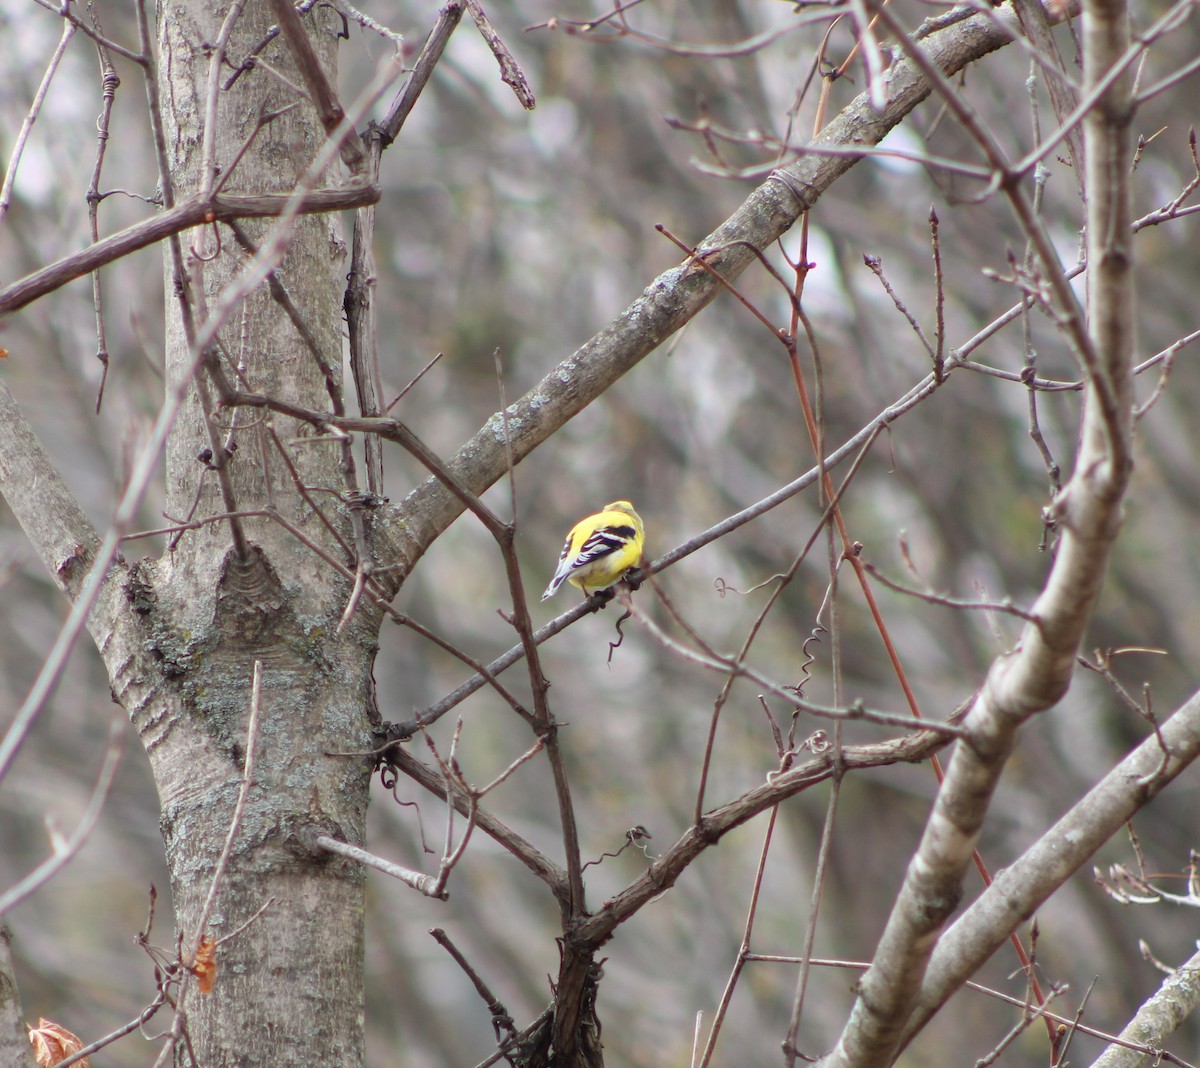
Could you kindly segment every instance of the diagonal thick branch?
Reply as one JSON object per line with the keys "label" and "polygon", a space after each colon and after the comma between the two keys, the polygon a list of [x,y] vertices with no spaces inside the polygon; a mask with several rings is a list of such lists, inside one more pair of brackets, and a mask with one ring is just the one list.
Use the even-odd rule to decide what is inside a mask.
{"label": "diagonal thick branch", "polygon": [[[480,493],[507,472],[509,459],[520,461],[722,293],[725,285],[716,276],[732,281],[792,226],[861,156],[853,154],[819,155],[813,151],[774,171],[725,222],[700,243],[708,269],[690,260],[659,275],[628,308],[503,413],[497,413],[447,461],[447,469],[474,492]],[[930,83],[911,59],[901,58],[884,75],[886,106],[877,113],[864,93],[851,102],[812,143],[814,148],[875,146],[932,92]],[[392,508],[394,551],[403,565],[391,574],[396,589],[420,556],[461,513],[464,505],[443,485],[432,477]],[[920,41],[924,54],[948,76],[1009,43],[1020,33],[1015,16],[1008,7],[970,17],[928,34]],[[1062,5],[1048,4],[1045,11],[1053,22],[1063,17]]]}

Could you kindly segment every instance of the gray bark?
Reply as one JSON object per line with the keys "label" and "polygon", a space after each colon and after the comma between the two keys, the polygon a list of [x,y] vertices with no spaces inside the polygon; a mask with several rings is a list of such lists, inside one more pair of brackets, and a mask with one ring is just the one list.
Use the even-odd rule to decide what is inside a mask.
{"label": "gray bark", "polygon": [[[226,837],[246,758],[246,721],[254,661],[263,664],[263,687],[253,786],[207,930],[219,939],[266,910],[220,949],[214,991],[188,1001],[188,1033],[200,1064],[355,1065],[363,1060],[363,868],[351,862],[311,853],[297,843],[311,829],[362,845],[370,765],[365,759],[326,755],[369,749],[368,701],[378,616],[365,607],[338,636],[349,585],[327,563],[268,516],[240,520],[246,552],[240,554],[230,524],[219,522],[187,532],[172,553],[134,568],[128,587],[147,648],[159,663],[159,684],[139,697],[118,689],[148,753],[158,788],[178,932],[187,947],[193,939]],[[210,46],[219,36],[223,6],[178,0],[159,5],[159,84],[174,195],[189,196],[215,177],[233,191],[290,192],[326,136],[313,110],[303,102],[254,135],[258,115],[294,104],[296,95],[261,69],[243,75],[209,118]],[[316,516],[272,444],[265,421],[219,413],[224,428],[237,423],[237,449],[226,462],[227,488],[196,457],[211,441],[198,391],[192,386],[166,453],[167,513],[174,517],[273,508],[325,551],[345,562],[345,550]],[[328,405],[326,378],[294,326],[263,286],[221,327],[221,362],[226,375],[240,374],[255,388],[311,408]],[[330,367],[341,372],[340,297],[344,249],[333,218],[308,217],[298,222],[279,275]],[[295,444],[312,432],[284,417],[273,424],[304,486],[315,487],[344,542],[352,538],[346,512],[335,497],[347,488],[337,441]],[[191,312],[196,325],[243,264],[243,254],[224,231],[220,255],[197,270],[188,263]],[[196,360],[177,292],[176,262],[167,253],[167,388],[189,380]],[[266,5],[249,5],[229,38],[230,55],[243,56],[271,25]],[[334,78],[334,37],[320,15],[308,26],[326,71]],[[214,248],[214,232],[201,228],[183,242]],[[289,69],[287,50],[277,43],[266,54],[273,65]],[[253,135],[252,146],[235,166],[236,155]],[[204,174],[206,159],[217,165],[218,175]],[[263,232],[246,223],[252,241]]]}

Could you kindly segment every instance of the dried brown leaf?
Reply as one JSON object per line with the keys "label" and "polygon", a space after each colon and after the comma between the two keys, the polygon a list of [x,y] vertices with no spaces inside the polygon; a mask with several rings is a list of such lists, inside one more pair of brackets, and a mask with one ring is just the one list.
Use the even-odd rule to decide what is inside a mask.
{"label": "dried brown leaf", "polygon": [[212,938],[206,935],[201,941],[197,951],[196,957],[190,969],[197,979],[199,989],[202,994],[207,994],[211,992],[215,981],[217,969],[216,950],[216,941]]}
{"label": "dried brown leaf", "polygon": [[[40,1018],[37,1027],[29,1027],[29,1036],[38,1068],[51,1068],[83,1048],[84,1044],[78,1037],[61,1026],[44,1018]],[[75,1062],[83,1068],[89,1068],[88,1057]]]}

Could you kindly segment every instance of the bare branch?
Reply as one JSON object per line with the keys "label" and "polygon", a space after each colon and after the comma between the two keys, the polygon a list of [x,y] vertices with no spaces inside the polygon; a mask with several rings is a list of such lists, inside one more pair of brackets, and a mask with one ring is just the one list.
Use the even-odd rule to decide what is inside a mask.
{"label": "bare branch", "polygon": [[[1131,465],[1132,301],[1128,170],[1130,155],[1128,79],[1110,78],[1111,65],[1128,50],[1128,14],[1119,1],[1085,0],[1085,90],[1105,84],[1104,107],[1092,110],[1085,121],[1085,153],[1087,157],[1089,302],[1094,317],[1079,345],[1088,371],[1088,400],[1075,473],[1053,508],[1063,534],[1053,566],[1016,652],[996,661],[965,723],[972,740],[955,748],[933,810],[847,1024],[833,1053],[823,1062],[831,1068],[888,1063],[895,1056],[939,931],[954,909],[994,788],[1013,748],[1019,728],[1030,717],[1051,707],[1069,687],[1081,638],[1099,594],[1120,520],[1121,504]],[[1039,221],[1021,215],[1026,230],[1059,288],[1065,284]],[[997,166],[1005,165],[988,133],[977,128],[973,114],[959,107],[959,115]],[[1061,297],[1073,321],[1079,310],[1073,293]],[[1009,187],[1010,202],[1021,212],[1023,199]],[[885,8],[880,17],[893,23]]]}
{"label": "bare branch", "polygon": [[[514,856],[550,888],[560,903],[569,900],[566,872],[548,859],[541,851],[480,807],[475,814],[476,825]],[[412,778],[432,794],[454,805],[461,814],[465,815],[470,811],[471,801],[468,795],[453,784],[447,786],[444,777],[415,758],[405,749],[395,748],[388,755],[388,763]]]}
{"label": "bare branch", "polygon": [[46,95],[76,28],[72,21],[64,20],[62,34],[41,81],[15,140],[3,180],[0,184],[0,225],[4,222],[11,200],[12,189],[28,137],[39,115]]}
{"label": "bare branch", "polygon": [[[290,0],[269,0],[270,6],[307,88],[313,105],[327,134],[332,135],[344,118],[345,113],[338,100],[336,90],[327,77],[297,12]],[[343,138],[340,144],[341,159],[354,175],[362,170],[364,159],[361,143],[357,138]]]}
{"label": "bare branch", "polygon": [[673,884],[697,856],[730,831],[772,807],[780,801],[829,778],[839,764],[845,770],[924,760],[943,746],[944,741],[926,730],[902,738],[875,744],[847,746],[835,757],[830,751],[780,774],[773,774],[765,783],[746,792],[737,798],[705,813],[702,822],[689,828],[681,838],[652,863],[647,871],[578,926],[575,933],[580,942],[597,947],[603,944],[618,926]]}
{"label": "bare branch", "polygon": [[[294,198],[281,195],[241,195],[219,194],[208,200],[190,200],[141,223],[135,224],[78,252],[65,257],[0,290],[0,315],[11,313],[82,275],[171,236],[206,222],[279,216]],[[338,211],[376,202],[381,194],[378,186],[358,185],[335,190],[317,190],[304,193],[293,207],[297,214]]]}
{"label": "bare branch", "polygon": [[513,55],[485,14],[478,0],[463,0],[464,4],[499,65],[502,80],[511,87],[524,108],[531,111],[535,106],[535,99],[527,79]]}
{"label": "bare branch", "polygon": [[1154,994],[1141,1004],[1133,1018],[1120,1034],[1118,1041],[1113,1043],[1099,1058],[1092,1062],[1091,1068],[1139,1068],[1147,1063],[1144,1049],[1161,1050],[1167,1039],[1193,1014],[1200,1003],[1200,950],[1169,975]]}
{"label": "bare branch", "polygon": [[425,41],[414,65],[412,72],[390,107],[384,120],[378,125],[384,148],[395,139],[427,83],[451,36],[461,20],[464,5],[458,0],[449,0],[439,11],[438,16]]}
{"label": "bare branch", "polygon": [[1183,704],[1161,727],[1171,757],[1159,776],[1148,782],[1146,775],[1162,766],[1162,753],[1157,736],[1147,738],[1111,771],[1029,849],[997,875],[992,885],[946,930],[934,948],[911,1015],[904,1025],[903,1044],[907,1044],[954,992],[1001,946],[1011,932],[1026,920],[1124,824],[1200,756],[1200,692]]}
{"label": "bare branch", "polygon": [[444,900],[449,896],[443,887],[438,887],[436,877],[408,869],[370,853],[365,850],[322,834],[316,834],[311,837],[311,845],[370,867],[400,881],[426,895]]}

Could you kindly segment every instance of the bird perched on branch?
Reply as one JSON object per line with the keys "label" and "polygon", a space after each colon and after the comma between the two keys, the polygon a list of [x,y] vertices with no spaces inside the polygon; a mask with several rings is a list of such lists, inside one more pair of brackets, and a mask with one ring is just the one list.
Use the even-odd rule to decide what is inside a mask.
{"label": "bird perched on branch", "polygon": [[638,567],[642,557],[644,540],[644,523],[629,501],[619,500],[605,505],[603,510],[578,522],[567,535],[556,571],[541,599],[545,600],[553,595],[565,580],[580,589],[586,597],[608,589],[624,578],[631,577],[629,572]]}

